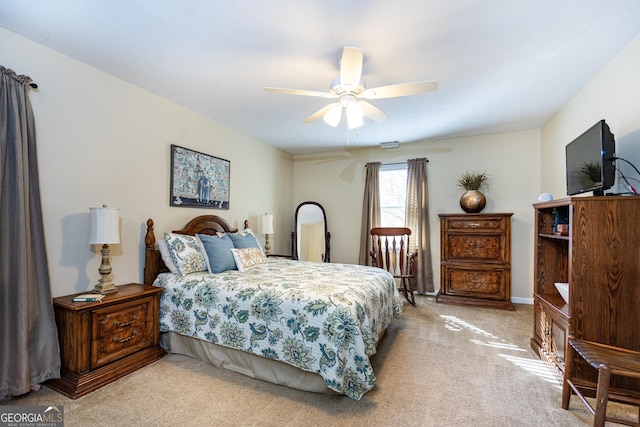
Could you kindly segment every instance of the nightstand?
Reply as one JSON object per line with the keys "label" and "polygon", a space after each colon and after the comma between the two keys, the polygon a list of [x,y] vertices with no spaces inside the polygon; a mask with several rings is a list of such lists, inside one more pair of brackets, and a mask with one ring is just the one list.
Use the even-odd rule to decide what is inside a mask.
{"label": "nightstand", "polygon": [[158,345],[159,331],[159,301],[163,288],[139,284],[118,285],[116,293],[107,294],[101,301],[91,302],[72,302],[73,297],[79,294],[54,298],[53,302],[61,355],[61,378],[48,381],[47,386],[73,399],[83,396],[164,356],[166,352]]}

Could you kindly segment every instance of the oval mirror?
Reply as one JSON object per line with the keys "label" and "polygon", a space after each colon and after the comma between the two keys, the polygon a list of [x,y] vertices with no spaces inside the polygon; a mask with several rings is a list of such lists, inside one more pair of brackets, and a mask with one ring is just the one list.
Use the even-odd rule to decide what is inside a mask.
{"label": "oval mirror", "polygon": [[329,244],[330,234],[327,230],[327,225],[325,212],[323,206],[316,202],[308,201],[302,203],[296,208],[294,220],[294,225],[295,229],[292,235],[292,251],[294,260],[299,260],[321,262],[330,262],[330,253]]}

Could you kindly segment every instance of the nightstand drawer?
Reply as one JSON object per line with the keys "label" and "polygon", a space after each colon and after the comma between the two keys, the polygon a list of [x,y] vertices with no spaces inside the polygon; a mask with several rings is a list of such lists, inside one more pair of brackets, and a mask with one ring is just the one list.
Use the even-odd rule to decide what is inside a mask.
{"label": "nightstand drawer", "polygon": [[131,302],[93,311],[92,352],[91,369],[95,368],[135,352],[150,345],[152,341],[150,319],[152,319],[151,312],[153,299],[150,297],[145,299],[137,300]]}

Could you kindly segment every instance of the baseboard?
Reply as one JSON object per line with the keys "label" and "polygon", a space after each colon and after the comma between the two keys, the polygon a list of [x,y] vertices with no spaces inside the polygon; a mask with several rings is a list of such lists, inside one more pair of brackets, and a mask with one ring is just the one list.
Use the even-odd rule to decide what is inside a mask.
{"label": "baseboard", "polygon": [[[510,299],[512,303],[517,304],[525,304],[532,305],[534,301],[533,298],[532,298],[511,297],[513,298]],[[426,292],[419,294],[422,295],[433,297],[437,296],[438,291],[435,291],[431,292]]]}
{"label": "baseboard", "polygon": [[527,304],[532,305],[533,303],[533,298],[528,298],[512,297],[511,300],[512,303],[519,304]]}

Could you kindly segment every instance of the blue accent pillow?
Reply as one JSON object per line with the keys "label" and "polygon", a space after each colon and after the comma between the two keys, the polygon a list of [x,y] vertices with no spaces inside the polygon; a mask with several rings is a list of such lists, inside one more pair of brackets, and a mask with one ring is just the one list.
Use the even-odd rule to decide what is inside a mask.
{"label": "blue accent pillow", "polygon": [[225,234],[221,237],[199,234],[196,235],[201,241],[209,260],[210,272],[216,274],[224,271],[237,269],[233,255],[231,251],[234,247],[233,241]]}
{"label": "blue accent pillow", "polygon": [[250,233],[243,234],[233,233],[227,233],[229,234],[224,234],[229,236],[233,243],[234,248],[238,249],[253,248],[257,248],[261,249],[254,235]]}

